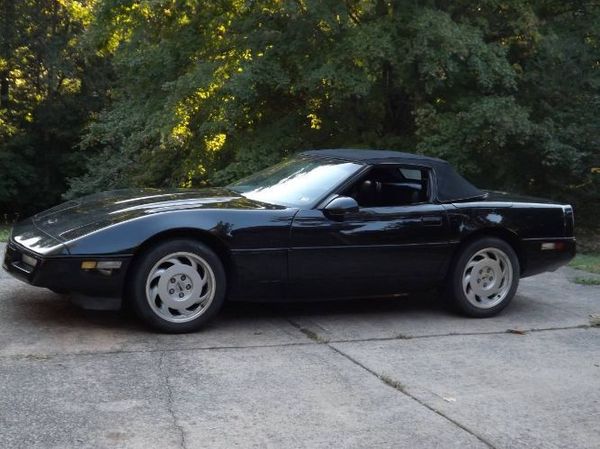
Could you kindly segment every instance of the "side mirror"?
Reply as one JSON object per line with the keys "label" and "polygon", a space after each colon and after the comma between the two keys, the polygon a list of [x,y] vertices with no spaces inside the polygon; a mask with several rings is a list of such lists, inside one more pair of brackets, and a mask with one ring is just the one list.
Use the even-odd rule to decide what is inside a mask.
{"label": "side mirror", "polygon": [[345,196],[338,196],[331,201],[325,206],[324,211],[326,214],[333,217],[340,218],[349,213],[358,212],[359,210],[359,206],[356,200],[353,198]]}

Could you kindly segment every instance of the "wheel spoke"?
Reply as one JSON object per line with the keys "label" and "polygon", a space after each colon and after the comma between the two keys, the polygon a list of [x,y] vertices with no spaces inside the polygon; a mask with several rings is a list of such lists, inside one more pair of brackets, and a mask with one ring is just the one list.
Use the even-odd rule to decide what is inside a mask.
{"label": "wheel spoke", "polygon": [[493,299],[498,293],[500,289],[496,287],[486,291],[485,295],[488,300],[491,299]]}
{"label": "wheel spoke", "polygon": [[473,257],[468,263],[466,267],[465,271],[470,269],[474,267],[476,265],[480,263],[481,259],[482,258],[477,258]]}
{"label": "wheel spoke", "polygon": [[213,292],[209,289],[204,295],[200,296],[196,302],[197,303],[202,303],[206,301],[207,299],[211,297],[212,293]]}
{"label": "wheel spoke", "polygon": [[155,271],[154,272],[150,278],[150,282],[154,281],[155,279],[160,278],[160,276],[167,270],[163,269],[159,269]]}
{"label": "wheel spoke", "polygon": [[477,296],[472,288],[471,289],[470,288],[466,294],[469,299],[473,302],[477,302],[476,296]]}
{"label": "wheel spoke", "polygon": [[197,286],[198,293],[199,292],[201,292],[206,284],[208,283],[208,281],[207,277],[202,277],[200,278],[200,282]]}
{"label": "wheel spoke", "polygon": [[494,260],[491,260],[488,266],[492,271],[496,275],[501,273],[502,271],[498,262]]}
{"label": "wheel spoke", "polygon": [[184,304],[180,304],[176,303],[170,306],[171,309],[177,310],[180,314],[184,314],[185,311],[186,313],[186,308],[190,306],[185,306]]}
{"label": "wheel spoke", "polygon": [[[470,284],[471,279],[471,275],[470,274],[463,277],[463,290],[464,288],[465,292]],[[471,289],[472,291],[472,288]]]}
{"label": "wheel spoke", "polygon": [[466,266],[465,272],[466,271],[473,268],[477,263],[477,261],[471,260]]}

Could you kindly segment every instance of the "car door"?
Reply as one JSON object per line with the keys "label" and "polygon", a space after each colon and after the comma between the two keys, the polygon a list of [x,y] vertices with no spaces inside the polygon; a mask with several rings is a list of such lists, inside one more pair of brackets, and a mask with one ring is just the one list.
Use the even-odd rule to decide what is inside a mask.
{"label": "car door", "polygon": [[444,206],[428,200],[417,204],[358,207],[358,211],[350,212],[341,217],[331,217],[323,207],[299,211],[292,223],[288,259],[289,293],[290,298],[355,297],[386,295],[402,292],[412,287],[432,285],[444,277],[443,266],[449,255],[449,227]]}

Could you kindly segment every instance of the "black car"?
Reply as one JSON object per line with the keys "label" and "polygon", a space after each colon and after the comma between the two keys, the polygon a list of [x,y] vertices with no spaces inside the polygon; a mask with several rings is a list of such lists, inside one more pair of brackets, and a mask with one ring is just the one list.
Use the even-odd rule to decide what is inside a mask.
{"label": "black car", "polygon": [[163,332],[194,331],[214,316],[225,300],[284,301],[395,295],[413,289],[444,286],[446,293],[467,316],[489,317],[503,310],[514,296],[520,278],[559,268],[575,256],[574,221],[572,207],[538,199],[481,191],[459,176],[447,162],[438,159],[391,151],[357,150],[323,150],[305,152],[225,188],[160,190],[156,189],[116,190],[69,201],[17,224],[11,233],[3,266],[11,274],[31,284],[59,292],[103,298],[126,298],[144,321]]}

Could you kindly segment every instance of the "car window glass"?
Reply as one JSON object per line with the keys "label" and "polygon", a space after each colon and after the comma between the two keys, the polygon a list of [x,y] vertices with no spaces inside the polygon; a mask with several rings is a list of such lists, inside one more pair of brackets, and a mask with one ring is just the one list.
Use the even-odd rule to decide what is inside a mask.
{"label": "car window glass", "polygon": [[422,170],[418,169],[410,168],[399,168],[399,170],[404,177],[408,180],[422,181]]}
{"label": "car window glass", "polygon": [[361,168],[361,164],[332,159],[322,158],[296,157],[287,160],[228,186],[232,190],[241,194],[247,198],[273,204],[294,207],[309,207]]}
{"label": "car window glass", "polygon": [[343,193],[352,197],[358,202],[359,206],[364,208],[404,206],[428,202],[430,192],[429,169],[418,167],[378,166],[372,168],[355,183]]}

